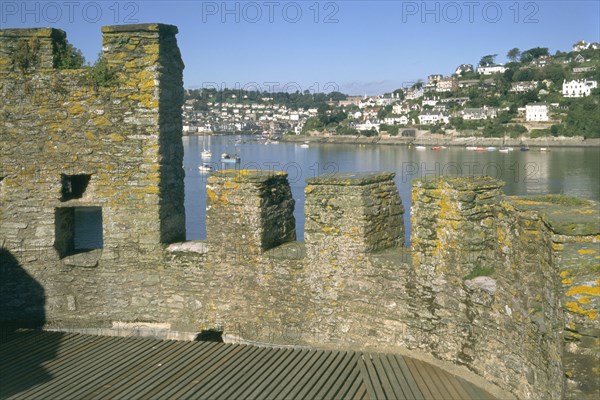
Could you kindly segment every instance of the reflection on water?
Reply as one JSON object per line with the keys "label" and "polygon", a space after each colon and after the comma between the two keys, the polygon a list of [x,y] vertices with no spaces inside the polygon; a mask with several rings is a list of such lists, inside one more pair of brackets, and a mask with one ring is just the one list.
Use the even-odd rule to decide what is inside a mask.
{"label": "reflection on water", "polygon": [[[413,179],[428,176],[487,175],[506,181],[504,190],[507,195],[554,194],[561,193],[600,201],[600,148],[553,149],[549,152],[541,152],[533,148],[528,152],[515,151],[510,153],[488,152],[473,152],[457,147],[450,147],[441,151],[415,151],[404,146],[372,145],[311,144],[309,148],[302,148],[296,143],[262,144],[250,141],[235,145],[236,136],[218,136],[211,139],[212,161],[215,168],[220,169],[219,158],[222,152],[237,153],[241,155],[241,163],[237,168],[246,169],[284,170],[288,172],[293,195],[296,201],[297,240],[303,239],[304,216],[303,212],[305,179],[322,174],[340,171],[396,171],[395,180],[406,210],[405,221],[408,236],[410,232],[409,210],[411,205],[411,183]],[[186,228],[188,240],[205,239],[206,179],[208,175],[199,172],[197,167],[201,164],[202,137],[186,136],[183,140],[184,146]]]}

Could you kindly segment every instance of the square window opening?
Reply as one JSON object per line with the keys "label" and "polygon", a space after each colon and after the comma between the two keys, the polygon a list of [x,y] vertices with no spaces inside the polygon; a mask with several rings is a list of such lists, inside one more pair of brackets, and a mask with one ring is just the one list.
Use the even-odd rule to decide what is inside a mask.
{"label": "square window opening", "polygon": [[61,258],[80,253],[103,248],[103,240],[102,207],[62,207],[55,209],[55,246]]}
{"label": "square window opening", "polygon": [[82,198],[86,190],[91,178],[91,175],[87,174],[69,175],[61,174],[61,200],[65,201]]}

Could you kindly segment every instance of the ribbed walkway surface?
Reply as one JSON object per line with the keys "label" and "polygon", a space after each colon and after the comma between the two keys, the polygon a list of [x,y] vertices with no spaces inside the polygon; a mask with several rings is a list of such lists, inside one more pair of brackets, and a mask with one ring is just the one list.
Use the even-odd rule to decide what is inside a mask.
{"label": "ribbed walkway surface", "polygon": [[108,337],[52,332],[20,332],[3,338],[0,348],[0,398],[59,399],[329,399],[492,399],[489,394],[462,379],[420,361],[398,355],[299,349],[282,349],[208,342],[186,342],[134,337]]}

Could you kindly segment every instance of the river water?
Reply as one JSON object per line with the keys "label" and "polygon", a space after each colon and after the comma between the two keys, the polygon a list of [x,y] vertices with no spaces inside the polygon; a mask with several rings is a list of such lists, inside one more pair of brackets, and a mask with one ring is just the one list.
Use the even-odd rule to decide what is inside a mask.
{"label": "river water", "polygon": [[[565,194],[600,201],[600,148],[565,148],[542,152],[535,148],[523,153],[517,148],[509,153],[468,151],[463,148],[452,147],[439,151],[430,150],[420,151],[403,146],[338,144],[310,144],[310,148],[302,148],[299,143],[262,144],[252,141],[252,137],[241,137],[243,143],[235,143],[239,136],[216,136],[211,138],[212,160],[207,160],[217,169],[222,168],[219,162],[220,154],[224,152],[241,154],[241,162],[236,168],[246,169],[281,170],[288,172],[292,192],[296,202],[295,213],[298,241],[303,239],[304,216],[303,212],[305,179],[319,175],[340,172],[373,171],[389,171],[397,173],[395,179],[405,210],[405,225],[407,229],[407,239],[410,234],[409,212],[411,204],[411,179],[428,176],[487,175],[506,181],[504,192],[509,195]],[[186,226],[188,240],[205,239],[206,191],[206,180],[209,174],[199,172],[198,167],[204,161],[199,157],[204,145],[202,136],[185,136],[183,140],[184,148]]]}

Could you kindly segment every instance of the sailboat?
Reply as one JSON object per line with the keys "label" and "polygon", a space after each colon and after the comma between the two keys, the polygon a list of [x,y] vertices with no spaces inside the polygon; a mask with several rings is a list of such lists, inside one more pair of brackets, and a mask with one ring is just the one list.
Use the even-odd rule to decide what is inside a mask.
{"label": "sailboat", "polygon": [[507,153],[514,150],[512,147],[509,147],[505,145],[506,140],[506,136],[504,136],[503,139],[501,148],[498,151],[502,153]]}
{"label": "sailboat", "polygon": [[209,138],[209,147],[207,150],[206,143],[206,132],[203,136],[203,150],[201,153],[201,158],[210,158],[212,157],[212,153],[210,150],[210,135]]}

